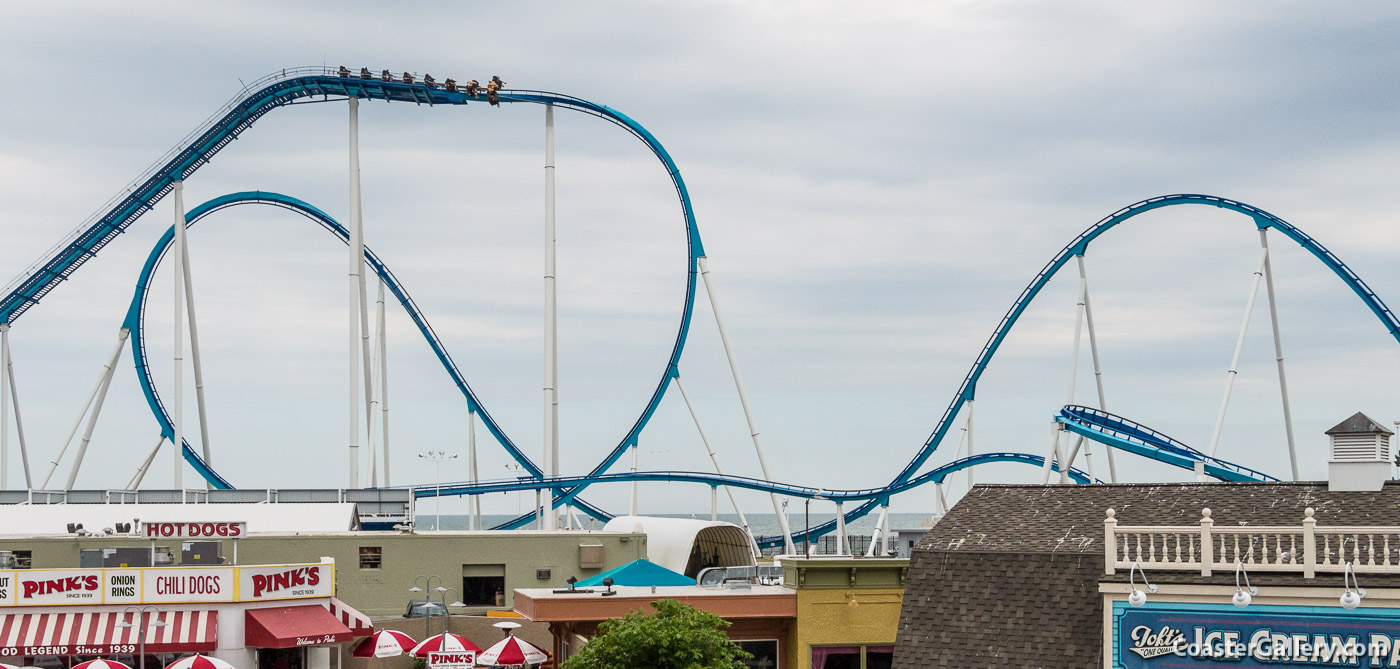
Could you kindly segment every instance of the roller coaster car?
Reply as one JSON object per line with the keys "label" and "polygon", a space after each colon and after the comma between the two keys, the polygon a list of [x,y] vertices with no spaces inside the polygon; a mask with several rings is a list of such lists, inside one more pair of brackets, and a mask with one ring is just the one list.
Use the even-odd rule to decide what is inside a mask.
{"label": "roller coaster car", "polygon": [[360,71],[360,78],[364,80],[372,79],[372,75],[368,68],[362,67]]}
{"label": "roller coaster car", "polygon": [[381,71],[381,80],[384,82],[393,82],[393,77],[389,71],[386,69]]}
{"label": "roller coaster car", "polygon": [[414,79],[413,75],[405,71],[402,76],[402,82],[406,84],[414,84]]}
{"label": "roller coaster car", "polygon": [[350,77],[350,70],[344,66],[340,66],[338,71],[339,77],[346,78]]}

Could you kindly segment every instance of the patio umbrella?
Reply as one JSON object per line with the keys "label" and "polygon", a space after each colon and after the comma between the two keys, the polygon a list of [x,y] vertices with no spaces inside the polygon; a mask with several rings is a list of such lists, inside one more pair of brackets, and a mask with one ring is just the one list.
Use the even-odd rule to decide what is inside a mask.
{"label": "patio umbrella", "polygon": [[0,669],[33,669],[31,668],[22,668],[18,666],[0,663]]}
{"label": "patio umbrella", "polygon": [[96,659],[84,662],[74,665],[73,669],[132,669],[130,666],[113,660]]}
{"label": "patio umbrella", "polygon": [[223,660],[205,656],[198,654],[180,659],[166,666],[165,669],[234,669],[233,665]]}
{"label": "patio umbrella", "polygon": [[411,652],[414,657],[426,658],[430,652],[443,652],[480,651],[480,648],[469,640],[461,636],[449,633],[429,637],[412,648]]}
{"label": "patio umbrella", "polygon": [[478,655],[477,662],[479,666],[486,666],[519,665],[523,664],[536,665],[548,661],[549,655],[541,649],[514,636],[507,637]]}
{"label": "patio umbrella", "polygon": [[417,643],[412,637],[405,633],[393,630],[380,630],[365,639],[355,647],[352,657],[367,658],[371,657],[384,658],[400,656],[407,652],[411,652]]}

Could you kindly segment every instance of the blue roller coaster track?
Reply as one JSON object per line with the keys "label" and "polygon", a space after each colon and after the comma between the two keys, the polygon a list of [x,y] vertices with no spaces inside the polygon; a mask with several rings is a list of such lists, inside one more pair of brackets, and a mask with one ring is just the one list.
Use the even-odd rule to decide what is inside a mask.
{"label": "blue roller coaster track", "polygon": [[1063,407],[1055,420],[1070,431],[1106,445],[1192,471],[1197,463],[1202,463],[1205,474],[1222,481],[1279,481],[1276,477],[1211,456],[1157,431],[1123,417],[1099,409],[1076,405]]}
{"label": "blue roller coaster track", "polygon": [[[186,179],[267,112],[283,106],[352,98],[454,107],[482,100],[434,86],[338,76],[326,68],[302,68],[269,76],[251,85],[36,263],[7,286],[0,300],[0,323],[13,323],[165,196],[177,181]],[[1322,245],[1288,222],[1248,204],[1209,195],[1177,194],[1143,200],[1113,213],[1083,231],[1040,270],[1001,319],[926,441],[888,486],[860,491],[841,491],[842,499],[861,500],[861,504],[844,514],[849,521],[860,517],[919,482],[940,481],[955,464],[960,468],[991,462],[1044,463],[1037,455],[987,454],[964,459],[916,476],[948,433],[965,403],[974,399],[978,382],[1019,316],[1070,258],[1083,255],[1092,241],[1110,229],[1138,215],[1164,207],[1191,204],[1217,207],[1248,216],[1260,230],[1274,229],[1298,243],[1341,278],[1399,342],[1400,322],[1363,280]],[[705,256],[688,191],[672,158],[647,129],[616,110],[581,99],[547,92],[513,90],[499,92],[500,102],[554,105],[600,117],[621,127],[645,143],[666,168],[680,199],[689,255],[686,297],[675,343],[661,379],[638,420],[606,457],[585,476],[544,480],[540,468],[522,454],[488,416],[406,292],[395,288],[395,295],[409,311],[474,411],[479,411],[490,432],[530,474],[530,480],[516,484],[557,489],[556,505],[573,504],[602,519],[608,515],[577,498],[592,483],[638,480],[674,480],[752,488],[793,495],[831,497],[812,488],[692,472],[640,472],[636,474],[606,474],[645,427],[675,377],[693,313],[698,258]],[[1066,428],[1116,447],[1177,465],[1200,459],[1181,453],[1184,446],[1125,419],[1072,412],[1059,416]],[[133,338],[144,390],[165,435],[173,432],[144,366],[144,346]],[[183,457],[216,488],[231,486],[185,442]],[[1216,477],[1265,475],[1224,461],[1213,460],[1205,466]],[[149,287],[145,271],[125,327],[141,329],[139,304]],[[200,206],[186,221],[239,202],[237,193]],[[302,211],[341,236],[345,230],[329,219]],[[835,520],[812,528],[811,537],[832,531]],[[164,239],[146,265],[151,270],[164,252]],[[392,274],[367,251],[380,277]],[[782,537],[762,537],[760,546],[781,544]],[[533,516],[523,516],[501,527],[520,527]],[[267,203],[286,207],[291,198],[281,200]],[[472,486],[453,487],[461,495]]]}

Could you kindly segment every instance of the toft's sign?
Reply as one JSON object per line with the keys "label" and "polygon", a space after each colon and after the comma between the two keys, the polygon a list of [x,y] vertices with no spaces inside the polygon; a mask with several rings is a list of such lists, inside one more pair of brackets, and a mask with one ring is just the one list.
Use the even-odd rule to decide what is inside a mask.
{"label": "toft's sign", "polygon": [[1400,667],[1400,610],[1371,608],[1348,610],[1335,606],[1278,606],[1256,605],[1241,609],[1229,604],[1194,604],[1170,602],[1150,602],[1138,608],[1116,601],[1113,606],[1111,655],[1114,669],[1173,668],[1307,666]]}

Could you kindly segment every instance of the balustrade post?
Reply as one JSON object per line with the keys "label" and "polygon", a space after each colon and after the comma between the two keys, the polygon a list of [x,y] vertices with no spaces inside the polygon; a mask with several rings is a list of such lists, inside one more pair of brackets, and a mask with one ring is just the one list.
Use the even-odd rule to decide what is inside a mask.
{"label": "balustrade post", "polygon": [[1316,521],[1314,517],[1315,511],[1311,506],[1305,509],[1305,518],[1303,522],[1303,556],[1304,578],[1311,578],[1315,577],[1316,561],[1315,531]]}
{"label": "balustrade post", "polygon": [[1201,542],[1201,576],[1210,576],[1212,572],[1213,558],[1213,543],[1212,534],[1213,522],[1210,509],[1205,507],[1202,511],[1202,517],[1200,522]]}
{"label": "balustrade post", "polygon": [[1105,529],[1105,543],[1104,547],[1105,567],[1105,573],[1112,576],[1115,572],[1117,557],[1117,545],[1115,533],[1117,521],[1115,517],[1116,513],[1114,509],[1110,508],[1106,510]]}

